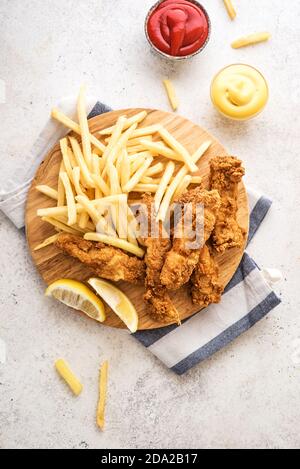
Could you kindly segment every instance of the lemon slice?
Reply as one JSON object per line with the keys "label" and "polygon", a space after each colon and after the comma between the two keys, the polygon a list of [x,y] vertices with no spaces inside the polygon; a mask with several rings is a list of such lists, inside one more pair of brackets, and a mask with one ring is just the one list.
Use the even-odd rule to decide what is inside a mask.
{"label": "lemon slice", "polygon": [[103,303],[85,284],[71,279],[59,279],[47,287],[45,294],[47,296],[52,296],[61,302],[75,309],[83,312],[88,316],[99,322],[103,322],[105,319],[105,312]]}
{"label": "lemon slice", "polygon": [[132,333],[136,332],[138,327],[138,317],[137,312],[135,308],[129,299],[120,289],[108,282],[104,280],[97,278],[92,278],[87,281],[94,289],[104,300],[118,316],[125,324]]}

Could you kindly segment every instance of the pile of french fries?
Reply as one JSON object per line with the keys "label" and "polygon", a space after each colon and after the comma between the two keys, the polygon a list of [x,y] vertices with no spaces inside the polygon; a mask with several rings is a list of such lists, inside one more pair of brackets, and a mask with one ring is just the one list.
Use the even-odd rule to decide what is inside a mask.
{"label": "pile of french fries", "polygon": [[[149,192],[154,194],[154,202],[157,221],[164,221],[171,205],[191,184],[200,184],[201,177],[192,175],[198,171],[197,163],[212,143],[205,141],[192,155],[174,137],[168,130],[159,124],[142,127],[140,125],[147,116],[147,111],[142,111],[131,117],[120,116],[114,125],[98,132],[94,135],[90,133],[86,111],[85,96],[85,88],[81,87],[77,104],[78,124],[57,109],[52,109],[52,117],[74,132],[59,141],[62,157],[56,188],[37,184],[36,189],[57,202],[55,207],[37,209],[37,215],[44,221],[54,226],[58,233],[48,238],[42,243],[35,247],[36,250],[54,243],[61,231],[82,236],[87,240],[98,241],[120,248],[139,257],[144,257],[144,250],[139,240],[138,225],[130,207],[130,199],[135,194]],[[74,134],[78,135],[79,139],[75,138]]]}

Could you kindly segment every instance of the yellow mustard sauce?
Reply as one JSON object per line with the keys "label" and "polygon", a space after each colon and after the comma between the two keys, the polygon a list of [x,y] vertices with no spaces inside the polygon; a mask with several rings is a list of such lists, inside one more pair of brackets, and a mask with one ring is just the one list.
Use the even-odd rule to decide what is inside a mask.
{"label": "yellow mustard sauce", "polygon": [[218,111],[227,117],[238,120],[246,120],[251,118],[260,113],[267,103],[269,94],[267,82],[260,72],[251,66],[242,64],[234,64],[223,69],[214,77],[211,87],[211,99]]}

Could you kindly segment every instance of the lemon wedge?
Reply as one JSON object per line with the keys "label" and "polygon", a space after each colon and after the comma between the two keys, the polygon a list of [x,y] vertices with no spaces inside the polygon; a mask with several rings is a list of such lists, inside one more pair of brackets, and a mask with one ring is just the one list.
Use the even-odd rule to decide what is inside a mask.
{"label": "lemon wedge", "polygon": [[102,279],[96,278],[92,278],[87,281],[94,289],[96,292],[111,308],[125,324],[132,333],[136,332],[138,327],[138,316],[137,312],[135,308],[129,299],[120,289],[108,282]]}
{"label": "lemon wedge", "polygon": [[59,279],[47,287],[45,294],[47,296],[52,296],[64,304],[82,312],[99,322],[103,322],[105,319],[105,312],[103,303],[86,285],[78,281],[67,279]]}

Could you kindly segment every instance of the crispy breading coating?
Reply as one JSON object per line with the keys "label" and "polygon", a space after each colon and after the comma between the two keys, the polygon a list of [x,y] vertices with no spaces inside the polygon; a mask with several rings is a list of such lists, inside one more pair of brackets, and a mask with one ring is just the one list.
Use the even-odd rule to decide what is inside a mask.
{"label": "crispy breading coating", "polygon": [[89,266],[98,276],[115,281],[124,280],[133,283],[140,283],[144,281],[145,273],[145,262],[134,256],[130,256],[118,248],[112,247],[99,242],[87,241],[80,237],[66,233],[61,233],[55,244],[61,251],[77,259],[81,262]]}
{"label": "crispy breading coating", "polygon": [[[194,269],[198,263],[201,249],[204,245],[210,236],[215,224],[216,216],[220,206],[220,197],[217,191],[206,191],[199,187],[185,192],[178,202],[182,205],[184,211],[186,212],[186,208],[192,212],[188,218],[192,223],[191,230],[185,228],[182,232],[183,223],[182,223],[184,215],[182,213],[182,219],[175,228],[173,243],[172,249],[168,253],[161,274],[161,282],[167,289],[174,290],[178,289],[188,282]],[[197,223],[203,228],[202,244],[194,248],[190,247],[191,238],[188,236],[191,231],[191,236],[195,235]],[[197,208],[200,204],[204,207],[204,211],[197,212]],[[200,216],[201,220],[196,219]]]}
{"label": "crispy breading coating", "polygon": [[238,186],[244,176],[245,172],[241,161],[234,157],[229,156],[227,157],[215,157],[210,162],[211,174],[210,178],[211,188],[217,190],[221,197],[221,206],[217,216],[215,227],[212,235],[213,245],[217,252],[221,253],[233,247],[240,247],[244,244],[245,230],[240,227],[237,222],[238,200]]}

